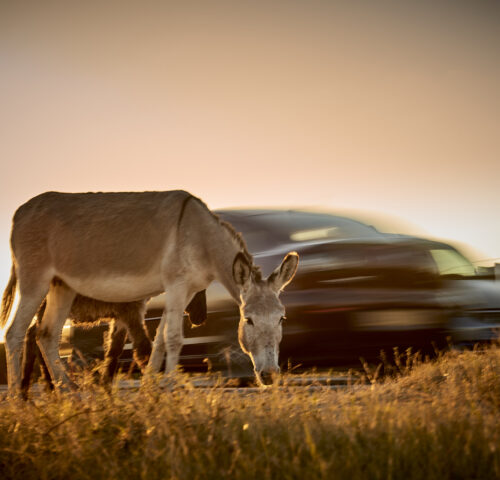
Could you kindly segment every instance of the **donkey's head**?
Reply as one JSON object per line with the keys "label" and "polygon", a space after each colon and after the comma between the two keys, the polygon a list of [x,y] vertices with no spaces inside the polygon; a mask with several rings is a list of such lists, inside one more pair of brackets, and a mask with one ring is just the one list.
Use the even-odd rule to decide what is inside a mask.
{"label": "donkey's head", "polygon": [[298,253],[292,252],[286,255],[280,266],[265,280],[254,274],[249,260],[240,252],[236,257],[233,264],[233,277],[240,290],[241,298],[239,332],[239,340],[242,350],[249,355],[252,360],[257,381],[261,384],[274,374],[279,372],[278,358],[279,354],[279,346],[282,336],[282,323],[285,317],[285,309],[279,298],[280,291],[294,278],[298,263]]}

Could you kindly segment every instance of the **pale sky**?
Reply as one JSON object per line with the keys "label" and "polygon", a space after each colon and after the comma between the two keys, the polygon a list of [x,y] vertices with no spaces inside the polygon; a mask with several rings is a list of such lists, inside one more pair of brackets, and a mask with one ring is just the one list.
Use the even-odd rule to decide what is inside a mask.
{"label": "pale sky", "polygon": [[42,191],[149,190],[185,189],[202,198],[211,207],[261,205],[312,206],[365,209],[395,215],[421,227],[427,235],[465,243],[480,251],[477,257],[500,258],[499,192],[500,188],[500,3],[480,1],[280,1],[26,2],[0,0],[0,289],[5,287],[10,269],[9,232],[14,209]]}

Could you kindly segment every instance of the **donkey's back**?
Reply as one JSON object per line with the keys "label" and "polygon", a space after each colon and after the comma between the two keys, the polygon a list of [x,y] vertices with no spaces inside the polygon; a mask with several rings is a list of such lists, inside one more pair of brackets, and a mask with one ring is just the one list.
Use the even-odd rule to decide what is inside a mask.
{"label": "donkey's back", "polygon": [[[127,302],[139,300],[164,292],[165,274],[170,271],[175,272],[177,258],[186,256],[186,251],[180,252],[184,245],[179,241],[179,227],[186,205],[196,198],[184,191],[160,192],[87,193],[77,194],[50,192],[35,197],[19,208],[14,216],[11,238],[11,246],[16,266],[20,289],[22,295],[23,284],[37,282],[36,286],[27,288],[31,292],[57,278],[81,295],[107,302]],[[191,215],[211,215],[207,208],[203,206],[197,209],[191,208]],[[34,292],[39,296],[45,296],[46,292]]]}
{"label": "donkey's back", "polygon": [[117,275],[133,272],[139,275],[150,270],[161,254],[168,237],[175,232],[182,204],[192,196],[184,191],[166,192],[73,193],[47,192],[33,198],[19,208],[14,215],[11,242],[13,253],[19,265],[38,269],[51,268],[62,275],[79,277],[106,271]]}

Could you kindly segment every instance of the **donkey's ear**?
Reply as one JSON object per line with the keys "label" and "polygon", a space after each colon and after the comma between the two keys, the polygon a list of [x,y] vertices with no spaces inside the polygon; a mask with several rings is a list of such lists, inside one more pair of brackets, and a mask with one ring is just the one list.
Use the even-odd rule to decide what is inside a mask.
{"label": "donkey's ear", "polygon": [[279,267],[270,275],[267,281],[270,286],[277,292],[284,289],[287,284],[291,282],[296,272],[298,264],[299,259],[299,255],[295,252],[289,252],[285,257],[283,261]]}
{"label": "donkey's ear", "polygon": [[245,289],[249,286],[250,282],[251,272],[251,266],[244,254],[240,251],[236,256],[234,260],[232,269],[233,275],[236,285],[241,289]]}

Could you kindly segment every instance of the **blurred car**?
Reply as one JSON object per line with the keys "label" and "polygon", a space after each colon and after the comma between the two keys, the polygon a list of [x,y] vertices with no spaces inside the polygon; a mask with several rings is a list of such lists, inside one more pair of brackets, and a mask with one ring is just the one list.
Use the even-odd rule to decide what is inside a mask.
{"label": "blurred car", "polygon": [[[283,325],[283,339],[280,346],[280,363],[284,366],[323,367],[360,365],[359,358],[377,362],[382,349],[390,356],[395,346],[403,351],[410,347],[425,354],[447,346],[450,341],[456,345],[468,345],[493,339],[500,324],[500,283],[488,272],[481,276],[460,252],[448,244],[416,237],[381,233],[373,227],[349,218],[318,211],[265,209],[216,210],[218,215],[242,233],[257,264],[267,276],[288,251],[295,250],[301,256],[295,278],[281,295],[286,311],[286,320]],[[185,338],[180,361],[185,370],[219,369],[231,376],[251,375],[251,362],[240,349],[237,338],[239,315],[238,307],[220,284],[215,282],[207,289],[208,319],[204,325],[192,329],[186,317],[184,328]],[[102,358],[105,325],[88,330],[67,324],[63,330],[61,354],[68,357]],[[146,325],[153,337],[164,307],[162,295],[149,302]],[[130,368],[132,346],[128,344],[120,360],[123,368]]]}
{"label": "blurred car", "polygon": [[[287,251],[294,250],[300,254],[299,268],[293,281],[281,295],[287,311],[280,350],[281,364],[325,367],[341,365],[359,365],[359,358],[377,360],[382,349],[391,354],[394,347],[404,350],[409,347],[427,354],[451,342],[457,345],[472,344],[493,339],[500,324],[500,284],[490,275],[478,275],[473,266],[460,252],[448,244],[404,235],[383,234],[372,227],[352,219],[321,212],[294,210],[220,210],[215,212],[243,234],[249,249],[267,276]],[[250,361],[241,351],[237,340],[238,308],[223,287],[215,281],[207,291],[208,319],[204,326],[191,328],[187,318],[184,325],[185,339],[180,361],[185,369],[203,370],[209,368],[222,369],[231,375],[239,375],[251,369]],[[69,352],[76,345],[81,352],[102,355],[102,332],[67,327],[64,337]],[[153,336],[159,322],[164,300],[160,295],[150,302],[146,322],[148,328]],[[128,351],[121,359],[127,365],[131,355]]]}

